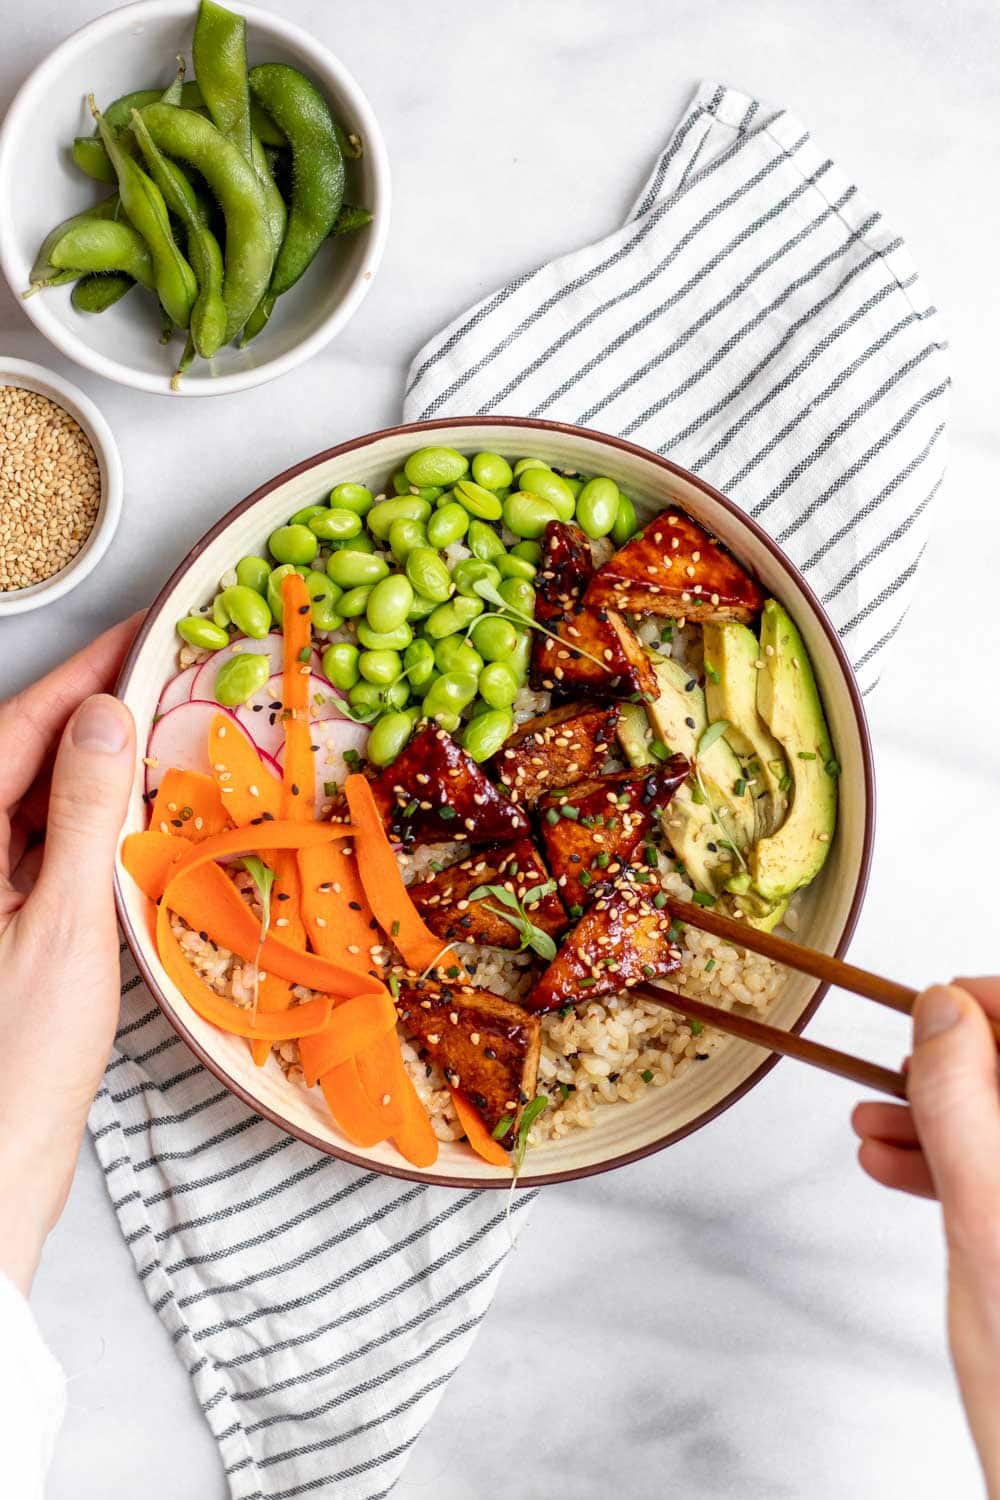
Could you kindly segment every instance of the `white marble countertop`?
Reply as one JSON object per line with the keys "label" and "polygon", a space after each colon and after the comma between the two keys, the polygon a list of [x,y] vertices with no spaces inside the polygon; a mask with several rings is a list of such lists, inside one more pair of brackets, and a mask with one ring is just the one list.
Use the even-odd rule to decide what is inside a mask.
{"label": "white marble countertop", "polygon": [[[953,456],[918,594],[870,707],[878,759],[880,823],[870,894],[853,950],[856,960],[913,981],[999,967],[992,896],[999,831],[995,748],[1000,726],[992,637],[1000,550],[995,423],[1000,313],[997,290],[1000,13],[990,0],[797,7],[786,0],[660,5],[651,0],[442,1],[419,7],[386,0],[336,7],[314,0],[272,0],[340,53],[367,89],[384,127],[394,172],[395,218],[384,268],[360,313],[335,345],[289,377],[243,396],[188,403],[132,393],[69,366],[41,341],[6,290],[0,293],[0,348],[63,370],[98,401],[119,437],[127,475],[126,515],[113,550],[95,575],[58,607],[3,624],[0,689],[4,694],[149,597],[193,538],[234,501],[297,458],[396,419],[407,360],[444,321],[501,280],[616,226],[699,76],[709,75],[792,108],[903,234],[945,314],[954,352]],[[623,1172],[546,1192],[510,1264],[495,1308],[394,1491],[403,1500],[462,1500],[512,1491],[525,1500],[558,1490],[591,1500],[613,1494],[754,1500],[928,1500],[976,1496],[980,1486],[944,1352],[941,1241],[936,1210],[877,1190],[856,1168],[848,1115],[856,1090],[786,1062],[741,1104],[694,1138]],[[67,1211],[48,1249],[33,1300],[45,1333],[70,1375],[69,1412],[50,1481],[50,1500],[223,1498],[227,1488],[186,1378],[136,1281],[87,1146]],[[99,0],[35,0],[4,17],[0,105],[59,38],[97,13]],[[809,1029],[814,1037],[897,1063],[906,1040],[898,1018],[834,994]],[[969,917],[962,928],[935,915],[935,884]]]}

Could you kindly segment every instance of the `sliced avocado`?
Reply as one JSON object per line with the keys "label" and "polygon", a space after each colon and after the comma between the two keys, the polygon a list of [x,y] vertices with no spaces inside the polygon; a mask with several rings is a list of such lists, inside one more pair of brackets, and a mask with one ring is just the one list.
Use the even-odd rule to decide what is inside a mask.
{"label": "sliced avocado", "polygon": [[785,757],[781,746],[771,733],[757,709],[758,662],[763,659],[757,638],[747,626],[735,622],[717,623],[705,622],[703,627],[706,679],[706,700],[710,721],[723,719],[730,723],[725,738],[740,759],[754,799],[756,837],[761,838],[774,832],[783,823],[788,807],[788,794],[782,783],[785,772]]}
{"label": "sliced avocado", "polygon": [[726,904],[751,927],[768,932],[772,931],[783,918],[790,902],[786,899],[776,902],[767,901],[752,889],[749,876],[738,876],[726,881]]}
{"label": "sliced avocado", "polygon": [[654,656],[654,666],[659,692],[657,700],[649,705],[648,712],[656,735],[668,749],[697,762],[705,790],[723,826],[715,831],[734,842],[741,851],[747,849],[755,836],[754,808],[748,791],[736,792],[737,784],[746,780],[739,761],[724,737],[719,739],[700,757],[697,753],[698,743],[709,722],[704,692],[694,675],[677,661]]}
{"label": "sliced avocado", "polygon": [[655,761],[650,745],[651,735],[649,721],[645,712],[639,704],[625,702],[620,707],[616,733],[624,754],[630,765],[638,769]]}
{"label": "sliced avocado", "polygon": [[764,668],[757,673],[757,709],[784,752],[792,785],[790,810],[779,830],[758,842],[748,857],[755,890],[767,901],[779,902],[814,879],[827,858],[836,824],[837,798],[837,766],[812,666],[799,632],[783,607],[768,599],[762,612],[761,643]]}

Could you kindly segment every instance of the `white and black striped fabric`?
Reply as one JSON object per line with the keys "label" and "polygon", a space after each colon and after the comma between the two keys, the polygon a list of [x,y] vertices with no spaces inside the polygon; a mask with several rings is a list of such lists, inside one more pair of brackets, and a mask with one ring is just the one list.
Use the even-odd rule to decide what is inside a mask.
{"label": "white and black striped fabric", "polygon": [[929,530],[929,505],[944,476],[948,359],[938,317],[900,239],[793,116],[719,85],[702,84],[623,228],[502,287],[452,324],[414,359],[405,400],[405,419],[496,413],[557,419],[624,436],[704,476],[763,524],[809,578],[841,633],[864,692],[877,683],[880,657],[902,621]]}
{"label": "white and black striped fabric", "polygon": [[[899,623],[925,538],[928,505],[942,478],[947,375],[937,318],[898,240],[792,118],[723,88],[701,88],[625,227],[611,238],[505,286],[441,335],[415,362],[406,400],[407,417],[495,411],[550,415],[625,434],[704,474],[762,520],[810,575],[841,629],[866,687],[875,683],[879,654]],[[429,1189],[351,1169],[298,1143],[246,1109],[196,1063],[160,1015],[127,958],[121,1024],[90,1124],[115,1209],[150,1301],[171,1333],[215,1435],[234,1500],[283,1500],[318,1494],[365,1500],[386,1496],[489,1305],[498,1275],[532,1194],[516,1196],[509,1225],[503,1195]]]}

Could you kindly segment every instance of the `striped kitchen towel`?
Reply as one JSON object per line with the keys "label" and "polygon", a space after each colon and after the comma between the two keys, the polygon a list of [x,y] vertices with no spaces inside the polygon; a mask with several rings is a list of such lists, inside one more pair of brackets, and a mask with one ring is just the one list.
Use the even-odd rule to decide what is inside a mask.
{"label": "striped kitchen towel", "polygon": [[[626,434],[702,473],[762,519],[807,571],[841,628],[866,687],[874,683],[879,654],[898,624],[925,538],[928,505],[942,478],[947,376],[937,318],[898,240],[789,116],[720,87],[700,89],[625,227],[608,239],[505,286],[448,329],[416,359],[406,399],[407,417],[493,411],[550,415]],[[425,1188],[350,1168],[297,1143],[245,1108],[197,1064],[161,1016],[127,960],[120,1029],[90,1123],[109,1191],[142,1282],[189,1372],[218,1445],[233,1500],[283,1500],[318,1494],[364,1500],[387,1495],[483,1317],[531,1194],[517,1196],[509,1226],[502,1195]],[[199,1493],[206,1476],[178,1476],[178,1493]]]}
{"label": "striped kitchen towel", "polygon": [[948,358],[938,316],[901,240],[794,117],[720,85],[702,84],[624,226],[608,237],[508,283],[444,329],[414,360],[405,397],[405,419],[498,412],[566,421],[624,436],[693,470],[729,496],[771,533],[808,577],[840,632],[865,692],[877,684],[881,655],[903,620],[929,529],[929,506],[944,477]]}

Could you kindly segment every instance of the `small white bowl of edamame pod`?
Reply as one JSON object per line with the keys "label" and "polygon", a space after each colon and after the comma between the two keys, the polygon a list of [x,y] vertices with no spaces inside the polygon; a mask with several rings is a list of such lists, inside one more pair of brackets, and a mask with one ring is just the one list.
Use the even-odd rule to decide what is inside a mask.
{"label": "small white bowl of edamame pod", "polygon": [[93,571],[110,545],[122,514],[123,466],[114,436],[98,408],[79,388],[40,365],[0,355],[0,618],[32,610],[63,597]]}
{"label": "small white bowl of edamame pod", "polygon": [[[25,81],[10,107],[0,133],[0,266],[18,299],[28,289],[39,248],[54,226],[91,208],[115,189],[114,181],[93,181],[74,161],[74,141],[94,132],[87,98],[91,93],[103,109],[132,91],[167,88],[179,55],[191,59],[198,0],[141,0],[95,19],[57,46]],[[248,389],[281,375],[313,356],[346,325],[367,293],[380,262],[388,230],[390,193],[388,161],[381,133],[367,97],[343,64],[308,32],[274,14],[227,1],[227,8],[246,21],[248,64],[277,63],[299,70],[325,99],[346,144],[344,205],[371,213],[371,220],[352,232],[340,232],[349,221],[346,210],[301,277],[279,300],[268,323],[246,348],[231,339],[210,359],[195,359],[174,388],[186,396],[218,395]],[[156,296],[139,286],[100,313],[77,311],[72,284],[42,289],[22,303],[28,317],[61,353],[94,372],[135,389],[168,395],[185,345],[180,329],[165,347],[161,342],[162,319]],[[272,139],[289,196],[292,151],[278,146],[280,128]]]}

